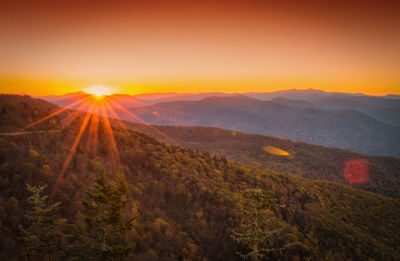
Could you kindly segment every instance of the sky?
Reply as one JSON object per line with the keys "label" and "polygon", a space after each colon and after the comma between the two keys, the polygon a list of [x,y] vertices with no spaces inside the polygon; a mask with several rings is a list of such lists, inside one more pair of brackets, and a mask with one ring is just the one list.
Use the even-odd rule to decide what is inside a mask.
{"label": "sky", "polygon": [[73,1],[51,0],[17,1],[7,0],[0,3],[0,93],[26,93],[36,95],[60,94],[78,91],[96,85],[108,86],[117,92],[133,94],[159,92],[203,92],[218,91],[227,92],[272,91],[295,88],[300,89],[315,88],[327,91],[360,92],[373,95],[400,94],[400,5],[393,1],[378,0],[316,1],[219,0],[209,1],[133,1]]}

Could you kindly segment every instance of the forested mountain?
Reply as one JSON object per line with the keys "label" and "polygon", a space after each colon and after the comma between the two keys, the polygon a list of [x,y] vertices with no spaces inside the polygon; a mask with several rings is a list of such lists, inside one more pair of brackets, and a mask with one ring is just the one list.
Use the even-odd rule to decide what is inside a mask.
{"label": "forested mountain", "polygon": [[[30,134],[0,137],[0,256],[0,260],[16,260],[27,250],[25,231],[32,233],[30,205],[28,199],[31,195],[25,183],[35,186],[48,185],[43,190],[44,195],[48,195],[47,204],[60,202],[60,208],[52,218],[60,224],[53,231],[65,236],[65,240],[60,242],[58,253],[61,259],[76,259],[91,260],[100,254],[110,253],[107,249],[97,249],[87,248],[87,242],[98,243],[96,233],[108,230],[104,222],[94,229],[92,225],[102,205],[108,202],[108,196],[118,195],[117,201],[122,203],[114,209],[124,209],[123,215],[114,217],[109,222],[134,218],[133,225],[119,243],[126,242],[126,246],[135,245],[127,260],[241,260],[235,252],[247,251],[248,246],[235,241],[232,236],[239,227],[247,222],[243,217],[241,210],[251,207],[246,202],[243,192],[251,188],[264,190],[276,203],[276,207],[269,209],[284,229],[282,234],[273,239],[272,246],[278,247],[287,243],[294,245],[282,252],[273,252],[266,256],[274,259],[293,260],[369,260],[396,260],[400,258],[400,200],[352,188],[345,185],[324,181],[314,181],[276,172],[266,169],[228,161],[223,157],[214,157],[209,154],[162,143],[144,134],[123,128],[115,124],[109,125],[107,119],[80,112],[68,125],[62,123],[67,116],[63,113],[56,116],[52,129],[62,128],[60,133]],[[7,129],[17,130],[32,122],[40,119],[57,109],[43,101],[12,96],[1,96],[1,108],[7,112],[0,115],[1,121],[5,126],[9,108],[13,107],[13,118],[24,117],[24,119],[11,122]],[[126,189],[116,186],[121,182],[126,185]],[[107,189],[108,184],[119,191]],[[95,194],[96,188],[102,190]]]}
{"label": "forested mountain", "polygon": [[[37,99],[33,99],[29,96],[11,95],[0,95],[0,132],[4,133],[17,131],[19,129],[28,125],[37,119],[41,119],[40,118],[50,114],[56,110],[59,106]],[[44,122],[32,127],[31,130],[47,130],[53,128],[57,125],[58,118],[54,118]]]}
{"label": "forested mountain", "polygon": [[[361,112],[354,110],[332,110],[309,108],[303,105],[298,107],[277,101],[261,101],[245,96],[240,95],[231,97],[209,97],[199,101],[181,101],[164,103],[131,109],[131,112],[150,124],[160,125],[203,126],[219,127],[242,132],[266,135],[334,147],[342,148],[366,154],[400,156],[400,127],[383,123]],[[123,111],[116,111],[122,119],[137,121],[135,118]]]}
{"label": "forested mountain", "polygon": [[[249,134],[212,127],[155,126],[148,126],[130,122],[126,122],[127,127],[142,132],[165,142],[178,145],[219,156],[223,156],[230,160],[256,166],[260,166],[280,172],[312,179],[322,179],[346,184],[361,189],[392,197],[400,198],[400,159],[392,157],[373,156],[356,153],[346,150],[315,145],[267,136]],[[346,164],[361,160],[368,168],[368,178],[362,182],[355,183],[345,177]],[[265,148],[270,146],[286,151],[289,155],[281,155],[268,152]]]}

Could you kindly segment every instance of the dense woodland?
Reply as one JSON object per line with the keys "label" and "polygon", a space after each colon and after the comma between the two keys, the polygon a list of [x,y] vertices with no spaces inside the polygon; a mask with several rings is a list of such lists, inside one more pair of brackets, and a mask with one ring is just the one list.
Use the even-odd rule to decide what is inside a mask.
{"label": "dense woodland", "polygon": [[[72,260],[143,260],[241,260],[239,253],[248,253],[253,247],[238,239],[234,235],[251,220],[244,214],[253,210],[253,204],[248,204],[246,192],[252,189],[259,191],[273,203],[265,206],[269,216],[276,217],[281,233],[270,239],[268,246],[277,249],[288,244],[292,247],[266,253],[259,259],[306,260],[400,260],[400,200],[356,189],[346,185],[320,180],[312,180],[276,172],[267,168],[236,163],[225,158],[174,145],[163,143],[142,133],[124,129],[116,124],[112,126],[115,143],[109,137],[106,120],[100,119],[95,143],[89,130],[96,117],[91,117],[64,175],[60,175],[65,161],[73,148],[74,141],[86,117],[86,113],[77,113],[73,120],[67,121],[72,112],[65,112],[34,127],[35,130],[61,129],[60,133],[36,133],[13,136],[0,136],[0,260]],[[24,97],[2,95],[0,101],[0,127],[2,132],[14,131],[50,114],[58,108],[45,102]],[[56,236],[49,238],[48,233]]]}
{"label": "dense woodland", "polygon": [[[361,154],[341,149],[299,142],[267,136],[249,134],[211,127],[187,127],[165,126],[148,126],[141,124],[125,122],[130,128],[147,134],[168,143],[178,145],[219,156],[227,157],[227,159],[251,165],[259,166],[280,172],[312,179],[322,179],[350,185],[357,188],[392,197],[400,198],[400,159],[393,157],[376,156]],[[360,184],[352,184],[343,176],[346,163],[360,158],[365,161],[369,169],[369,179]],[[269,153],[264,150],[264,146],[273,146],[287,151],[290,156],[282,156]]]}

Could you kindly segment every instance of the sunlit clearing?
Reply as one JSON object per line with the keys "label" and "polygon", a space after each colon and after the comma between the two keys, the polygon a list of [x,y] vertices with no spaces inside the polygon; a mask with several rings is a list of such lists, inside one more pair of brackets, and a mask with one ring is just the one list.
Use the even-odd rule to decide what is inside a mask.
{"label": "sunlit clearing", "polygon": [[344,176],[347,181],[352,184],[360,184],[366,182],[369,178],[370,174],[369,171],[369,167],[366,161],[361,159],[354,159],[356,160],[351,160],[347,162],[346,162],[344,170]]}
{"label": "sunlit clearing", "polygon": [[263,150],[269,153],[275,155],[284,156],[288,156],[291,154],[288,152],[283,150],[276,147],[270,146],[265,146],[264,145]]}
{"label": "sunlit clearing", "polygon": [[104,96],[113,94],[113,90],[107,87],[103,86],[94,86],[84,89],[85,92],[92,95],[97,99],[102,99]]}

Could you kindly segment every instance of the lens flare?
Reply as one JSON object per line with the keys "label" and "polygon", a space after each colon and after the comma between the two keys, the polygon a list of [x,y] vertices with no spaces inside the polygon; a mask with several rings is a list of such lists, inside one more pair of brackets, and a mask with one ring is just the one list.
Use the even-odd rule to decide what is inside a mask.
{"label": "lens flare", "polygon": [[269,153],[270,154],[281,156],[289,156],[290,154],[290,153],[286,151],[276,147],[272,146],[265,146],[264,145],[263,150]]}
{"label": "lens flare", "polygon": [[365,182],[369,179],[370,175],[369,167],[367,162],[365,160],[359,159],[356,159],[346,162],[344,170],[344,176],[347,181],[352,184],[361,184]]}

